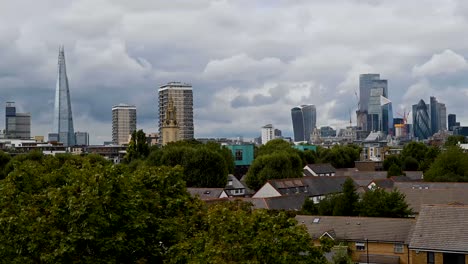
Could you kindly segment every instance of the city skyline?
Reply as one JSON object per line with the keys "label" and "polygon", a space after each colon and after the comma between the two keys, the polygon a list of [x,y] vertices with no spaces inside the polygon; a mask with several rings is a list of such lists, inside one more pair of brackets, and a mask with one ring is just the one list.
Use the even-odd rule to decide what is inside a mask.
{"label": "city skyline", "polygon": [[[205,1],[183,5],[158,1],[123,2],[119,1],[76,1],[59,4],[47,0],[39,4],[21,1],[0,3],[1,37],[0,87],[4,101],[15,101],[19,112],[32,112],[31,135],[47,135],[51,130],[57,47],[62,42],[67,48],[67,66],[74,71],[68,73],[72,90],[72,107],[75,127],[89,131],[92,143],[100,143],[111,140],[111,117],[108,110],[115,104],[123,101],[136,106],[139,110],[138,127],[148,132],[157,132],[157,104],[154,99],[158,86],[171,81],[189,82],[194,86],[194,109],[195,137],[235,137],[239,135],[249,138],[257,137],[259,125],[271,123],[283,131],[284,136],[292,135],[289,108],[302,104],[314,104],[317,108],[317,126],[346,127],[349,123],[349,111],[357,109],[356,92],[360,73],[379,73],[389,81],[390,97],[394,112],[408,111],[420,99],[432,95],[446,104],[447,113],[456,113],[461,124],[468,122],[468,109],[463,108],[468,92],[468,49],[465,44],[468,10],[462,1],[431,1],[425,5],[400,1],[317,1],[309,2]],[[14,16],[16,10],[23,10],[22,14]],[[351,122],[357,123],[354,113]],[[105,14],[97,10],[106,10]]]}

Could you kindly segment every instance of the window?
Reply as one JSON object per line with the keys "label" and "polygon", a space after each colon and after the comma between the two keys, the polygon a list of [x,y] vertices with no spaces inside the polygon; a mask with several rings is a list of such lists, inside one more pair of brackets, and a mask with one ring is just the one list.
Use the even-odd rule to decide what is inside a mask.
{"label": "window", "polygon": [[394,244],[394,252],[397,253],[402,253],[404,252],[404,248],[403,244]]}
{"label": "window", "polygon": [[365,243],[363,242],[357,242],[355,243],[356,247],[356,250],[359,251],[365,251],[366,247],[365,248]]}
{"label": "window", "polygon": [[238,161],[242,161],[243,159],[243,151],[241,149],[237,149],[235,152],[235,160]]}
{"label": "window", "polygon": [[228,186],[232,186],[232,182],[233,184],[232,180],[228,180]]}
{"label": "window", "polygon": [[435,263],[435,259],[434,252],[427,252],[427,264],[433,264]]}

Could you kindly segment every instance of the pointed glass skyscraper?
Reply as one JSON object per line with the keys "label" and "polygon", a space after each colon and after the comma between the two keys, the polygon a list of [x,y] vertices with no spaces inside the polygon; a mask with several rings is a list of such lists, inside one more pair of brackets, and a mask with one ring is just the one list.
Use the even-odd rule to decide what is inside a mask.
{"label": "pointed glass skyscraper", "polygon": [[57,77],[55,98],[54,113],[54,121],[53,132],[56,133],[58,141],[63,143],[64,146],[75,146],[75,139],[73,122],[71,104],[68,80],[66,72],[66,67],[64,51],[64,47],[62,45],[59,49],[58,64],[58,73]]}

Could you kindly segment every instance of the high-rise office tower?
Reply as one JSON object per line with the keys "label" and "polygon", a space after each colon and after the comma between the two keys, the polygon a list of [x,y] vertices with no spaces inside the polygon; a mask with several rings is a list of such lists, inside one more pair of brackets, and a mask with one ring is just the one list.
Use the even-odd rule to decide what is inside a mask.
{"label": "high-rise office tower", "polygon": [[430,99],[430,107],[431,129],[431,133],[434,134],[440,131],[441,130],[446,130],[447,128],[447,119],[446,108],[445,104],[441,103],[439,103],[435,97],[431,96]]}
{"label": "high-rise office tower", "polygon": [[112,107],[112,143],[119,145],[123,145],[128,144],[132,134],[136,129],[136,124],[137,120],[136,113],[136,107],[132,105],[120,104]]}
{"label": "high-rise office tower", "polygon": [[70,95],[68,77],[67,78],[64,50],[63,46],[59,47],[58,66],[58,72],[56,85],[55,102],[54,111],[53,130],[52,134],[56,134],[58,137],[58,141],[63,143],[64,146],[71,146],[75,145],[75,137],[72,114]]}
{"label": "high-rise office tower", "polygon": [[15,102],[7,102],[5,110],[5,134],[6,138],[30,139],[31,135],[31,117],[30,113],[17,113],[16,111]]}
{"label": "high-rise office tower", "polygon": [[382,131],[383,127],[382,123],[384,118],[382,115],[383,108],[378,106],[378,102],[380,102],[380,95],[388,98],[388,84],[387,80],[380,80],[380,74],[361,74],[359,84],[360,93],[359,104],[359,108],[356,112],[357,116],[357,126],[363,130],[370,131]]}
{"label": "high-rise office tower", "polygon": [[161,135],[163,123],[168,105],[169,105],[169,99],[173,100],[174,105],[177,110],[176,116],[179,129],[179,140],[188,140],[194,138],[193,107],[193,92],[192,85],[179,82],[171,82],[161,86],[158,91],[159,111],[159,132]]}
{"label": "high-rise office tower", "polygon": [[310,140],[311,134],[316,126],[316,107],[310,104],[308,105],[303,105],[292,108],[291,111],[292,120],[294,136],[294,141],[298,142],[301,141],[305,141],[309,142]]}
{"label": "high-rise office tower", "polygon": [[420,139],[425,139],[429,138],[432,134],[431,133],[430,123],[431,123],[428,107],[422,98],[417,105],[413,105],[412,110],[413,108],[413,126],[414,136]]}
{"label": "high-rise office tower", "polygon": [[456,115],[454,114],[449,114],[448,117],[448,129],[449,131],[453,131],[453,129],[456,125],[457,127]]}
{"label": "high-rise office tower", "polygon": [[89,144],[89,134],[86,132],[75,132],[75,141],[77,146],[88,146]]}

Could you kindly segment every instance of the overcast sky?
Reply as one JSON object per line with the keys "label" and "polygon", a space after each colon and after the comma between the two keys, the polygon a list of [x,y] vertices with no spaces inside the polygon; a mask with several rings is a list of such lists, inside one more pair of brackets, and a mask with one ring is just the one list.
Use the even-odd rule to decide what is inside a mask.
{"label": "overcast sky", "polygon": [[[89,131],[92,143],[100,143],[111,139],[111,106],[120,103],[137,105],[138,127],[148,132],[157,132],[157,87],[169,81],[181,81],[193,84],[195,127],[195,137],[255,137],[259,135],[261,126],[271,123],[287,136],[292,134],[290,108],[300,104],[314,104],[317,108],[317,126],[330,125],[336,128],[348,126],[350,110],[354,124],[357,104],[358,79],[360,73],[378,73],[389,82],[389,97],[394,103],[394,112],[402,112],[423,98],[427,103],[431,94],[447,105],[447,113],[456,113],[463,126],[468,124],[468,44],[468,0],[389,1],[369,0],[283,0],[234,0],[230,1],[188,0],[79,0],[74,1],[52,0],[0,0],[0,101],[15,101],[18,110],[32,113],[32,135],[46,135],[51,131],[59,44],[64,44],[70,88],[75,131]],[[4,129],[4,109],[2,105],[0,121]]]}

